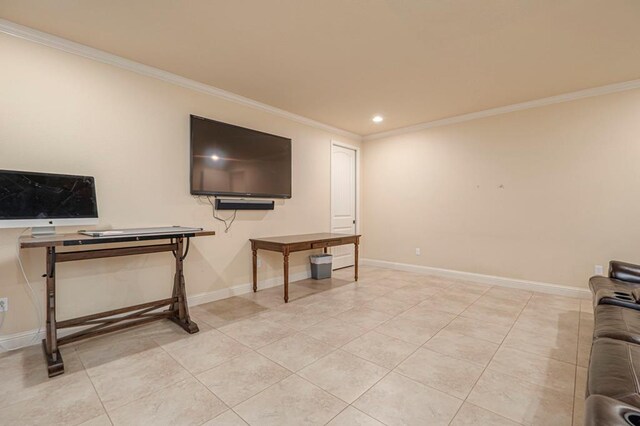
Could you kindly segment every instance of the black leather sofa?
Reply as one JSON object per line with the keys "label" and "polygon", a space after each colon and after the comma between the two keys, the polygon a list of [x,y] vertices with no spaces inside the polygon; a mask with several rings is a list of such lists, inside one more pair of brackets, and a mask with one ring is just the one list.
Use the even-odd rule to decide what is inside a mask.
{"label": "black leather sofa", "polygon": [[587,378],[585,410],[585,425],[602,426],[631,425],[640,426],[640,265],[636,265],[617,261],[610,261],[609,277],[592,277],[589,284],[593,294],[594,312],[594,332]]}
{"label": "black leather sofa", "polygon": [[585,403],[585,426],[604,426],[631,425],[635,426],[640,425],[640,410],[632,405],[626,404],[612,398],[600,395],[593,395],[588,397]]}
{"label": "black leather sofa", "polygon": [[640,310],[640,265],[636,265],[628,263],[616,261],[611,261],[609,267],[609,277],[596,276],[592,277],[589,283],[594,299],[594,305],[598,305],[605,304],[628,307],[628,308]]}

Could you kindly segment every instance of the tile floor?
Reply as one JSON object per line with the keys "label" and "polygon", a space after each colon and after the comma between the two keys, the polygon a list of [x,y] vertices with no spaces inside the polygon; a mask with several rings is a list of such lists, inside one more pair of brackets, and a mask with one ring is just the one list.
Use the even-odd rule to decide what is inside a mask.
{"label": "tile floor", "polygon": [[67,373],[48,380],[39,345],[0,355],[0,424],[131,425],[430,425],[581,425],[585,384],[593,321],[591,302],[511,289],[363,266],[359,283],[352,283],[352,269],[336,271],[332,280],[298,282],[291,285],[291,303],[284,305],[279,287],[194,307],[190,310],[201,331],[191,336],[167,320],[62,348]]}

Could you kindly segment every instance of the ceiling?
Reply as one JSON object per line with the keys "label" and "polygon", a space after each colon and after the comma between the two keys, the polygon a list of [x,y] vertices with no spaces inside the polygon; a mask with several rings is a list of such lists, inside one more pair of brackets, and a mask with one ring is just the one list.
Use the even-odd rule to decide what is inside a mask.
{"label": "ceiling", "polygon": [[[220,88],[357,134],[364,135],[589,88],[640,78],[640,0],[217,0],[0,0],[0,17],[21,24]],[[377,113],[386,119],[377,125],[370,120]]]}

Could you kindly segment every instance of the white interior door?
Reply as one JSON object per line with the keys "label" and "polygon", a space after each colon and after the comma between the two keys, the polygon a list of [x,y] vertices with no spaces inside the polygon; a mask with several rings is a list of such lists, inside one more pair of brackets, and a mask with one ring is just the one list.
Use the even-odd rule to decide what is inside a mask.
{"label": "white interior door", "polygon": [[[357,173],[356,169],[357,163],[357,153],[354,149],[332,144],[331,175],[331,233],[356,234],[356,203]],[[333,269],[341,268],[354,265],[354,249],[353,245],[335,247],[330,251],[333,255]]]}

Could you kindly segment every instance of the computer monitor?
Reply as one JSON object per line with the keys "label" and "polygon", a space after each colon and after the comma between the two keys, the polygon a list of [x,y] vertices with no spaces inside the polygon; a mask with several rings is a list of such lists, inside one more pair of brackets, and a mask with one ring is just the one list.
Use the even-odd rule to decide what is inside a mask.
{"label": "computer monitor", "polygon": [[55,226],[88,225],[98,224],[98,213],[94,178],[89,176],[82,176],[16,171],[0,170],[0,228],[31,227],[33,235],[46,235],[55,233]]}

